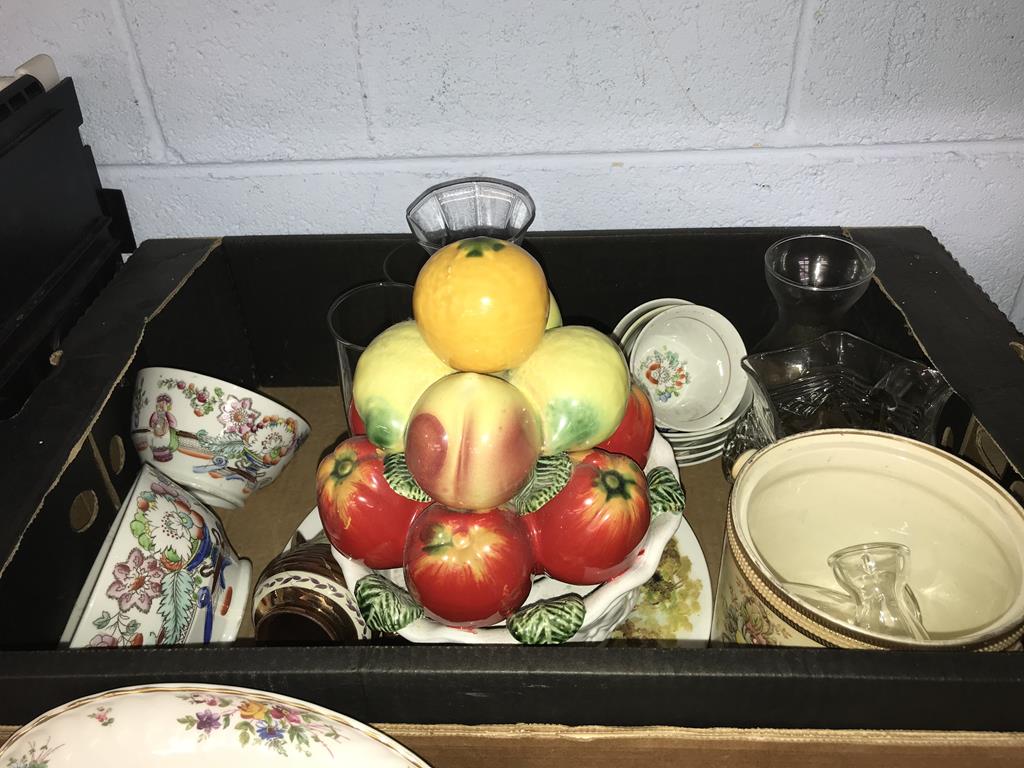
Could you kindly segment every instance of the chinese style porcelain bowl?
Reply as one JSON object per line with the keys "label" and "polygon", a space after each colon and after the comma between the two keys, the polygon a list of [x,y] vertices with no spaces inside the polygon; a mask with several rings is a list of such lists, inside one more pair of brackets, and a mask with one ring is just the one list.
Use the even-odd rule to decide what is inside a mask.
{"label": "chinese style porcelain bowl", "polygon": [[243,617],[251,580],[251,562],[239,558],[228,542],[218,517],[193,495],[150,466],[144,465],[110,530],[77,601],[61,642],[74,647],[120,647],[231,642],[235,639]]}
{"label": "chinese style porcelain bowl", "polygon": [[154,367],[141,370],[137,378],[133,404],[131,426],[134,445],[143,462],[148,462],[213,506],[232,509],[241,507],[252,492],[268,485],[276,479],[308,436],[311,428],[300,416],[273,400],[230,383],[184,370]]}
{"label": "chinese style porcelain bowl", "polygon": [[430,768],[419,757],[384,734],[356,720],[309,703],[276,694],[234,687],[193,684],[161,684],[118,689],[75,700],[44,714],[18,731],[0,749],[0,763],[10,768],[76,768],[108,762],[128,762],[154,768],[178,768],[183,765],[211,764],[231,768],[266,768],[298,763],[313,768],[342,765],[372,768]]}
{"label": "chinese style porcelain bowl", "polygon": [[[713,640],[726,643],[857,648],[1000,650],[1016,645],[1024,627],[1024,511],[1008,492],[976,468],[938,448],[900,436],[873,431],[823,430],[791,436],[742,458],[728,504],[726,549],[716,600]],[[848,621],[847,597],[836,589],[844,584],[835,566],[842,558],[861,568],[865,577],[880,578],[886,558],[899,567],[893,573],[909,585],[911,612],[918,609],[924,637],[900,636]],[[893,588],[892,606],[904,597]]]}

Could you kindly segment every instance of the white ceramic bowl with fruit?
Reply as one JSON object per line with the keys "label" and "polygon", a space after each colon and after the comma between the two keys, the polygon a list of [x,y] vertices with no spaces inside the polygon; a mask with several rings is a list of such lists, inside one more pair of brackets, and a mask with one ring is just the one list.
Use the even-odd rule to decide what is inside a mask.
{"label": "white ceramic bowl with fruit", "polygon": [[[360,362],[354,377],[365,384],[356,396],[357,413],[367,425],[367,436],[348,439],[323,460],[317,475],[318,506],[323,526],[369,627],[386,634],[400,634],[413,642],[554,643],[603,640],[634,608],[638,587],[653,575],[665,546],[678,527],[685,502],[670,446],[655,433],[649,397],[633,385],[621,350],[610,337],[584,326],[546,328],[551,296],[541,266],[520,246],[489,238],[471,238],[440,248],[421,269],[414,291],[414,322],[381,334],[380,366]],[[387,339],[404,332],[427,365],[403,372],[408,360],[384,352]]]}
{"label": "white ceramic bowl with fruit", "polygon": [[[654,514],[636,557],[625,571],[610,581],[595,585],[569,584],[544,575],[534,576],[531,580],[529,595],[516,616],[523,618],[482,627],[458,627],[421,615],[397,631],[399,635],[410,642],[424,643],[495,644],[575,642],[600,642],[606,640],[636,605],[640,587],[654,575],[665,547],[675,534],[682,520],[682,504],[673,509],[660,509]],[[353,585],[365,617],[371,612],[420,613],[406,592],[404,569],[398,568],[377,571],[366,566],[364,562],[346,557],[335,549],[334,554],[348,584]],[[678,473],[670,445],[660,435],[654,434],[645,473],[660,467],[678,483]],[[530,614],[531,605],[539,609]]]}

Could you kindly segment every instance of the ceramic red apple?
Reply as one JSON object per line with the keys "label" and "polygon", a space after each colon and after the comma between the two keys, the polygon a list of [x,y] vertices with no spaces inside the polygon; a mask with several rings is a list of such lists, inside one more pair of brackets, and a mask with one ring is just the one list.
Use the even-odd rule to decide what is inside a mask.
{"label": "ceramic red apple", "polygon": [[486,509],[508,502],[528,480],[539,455],[541,439],[538,420],[523,395],[507,381],[485,374],[462,372],[449,375],[432,384],[418,400],[411,414],[405,441],[406,458],[411,475],[434,500],[458,509]]}
{"label": "ceramic red apple", "polygon": [[646,389],[634,383],[631,388],[624,416],[615,431],[609,438],[595,446],[608,452],[628,456],[642,468],[646,466],[650,447],[655,429],[653,409]]}
{"label": "ceramic red apple", "polygon": [[626,456],[614,454],[598,449],[569,454],[573,464],[572,473],[565,487],[536,511],[521,517],[528,531],[535,560],[547,575],[564,582],[581,585],[601,584],[626,571],[634,561],[650,524],[650,513],[646,478],[638,465]]}
{"label": "ceramic red apple", "polygon": [[532,556],[526,530],[513,510],[501,507],[480,511],[459,511],[436,502],[420,512],[411,524],[406,541],[404,567],[406,586],[428,615],[445,624],[462,627],[489,626],[512,614],[524,603],[531,589]]}
{"label": "ceramic red apple", "polygon": [[397,493],[386,480],[383,455],[364,435],[343,440],[318,466],[316,483],[318,507],[325,532],[334,547],[349,557],[364,561],[369,568],[384,569],[401,567],[406,536],[409,525],[415,514],[427,506],[430,501],[417,501]]}

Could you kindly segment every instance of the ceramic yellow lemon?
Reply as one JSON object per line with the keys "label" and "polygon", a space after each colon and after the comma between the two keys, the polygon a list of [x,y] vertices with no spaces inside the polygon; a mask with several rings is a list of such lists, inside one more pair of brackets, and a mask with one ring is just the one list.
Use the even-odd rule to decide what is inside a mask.
{"label": "ceramic yellow lemon", "polygon": [[622,420],[630,392],[630,383],[627,365],[620,349],[610,338],[592,328],[581,326],[566,326],[548,330],[532,355],[522,365],[508,372],[508,380],[522,392],[541,419],[543,436],[542,453],[546,455],[590,448],[609,437]]}
{"label": "ceramic yellow lemon", "polygon": [[436,252],[421,269],[415,285],[413,301],[414,315],[425,341],[439,358],[456,370],[488,373],[501,371],[523,363],[539,343],[548,319],[549,290],[541,267],[525,250],[509,242],[481,237],[465,239],[448,245]]}
{"label": "ceramic yellow lemon", "polygon": [[424,340],[415,322],[410,320],[392,326],[377,336],[359,358],[353,378],[353,397],[356,409],[366,426],[367,436],[372,443],[389,452],[400,452],[404,450],[404,437],[410,413],[423,392],[439,379],[454,372],[433,353]]}

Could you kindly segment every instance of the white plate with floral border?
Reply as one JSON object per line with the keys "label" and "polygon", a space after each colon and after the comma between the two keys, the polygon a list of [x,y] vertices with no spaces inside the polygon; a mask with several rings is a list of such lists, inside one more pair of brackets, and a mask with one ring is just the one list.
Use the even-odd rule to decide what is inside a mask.
{"label": "white plate with floral border", "polygon": [[311,768],[342,765],[382,768],[429,768],[428,764],[390,737],[358,721],[315,705],[272,693],[234,687],[196,684],[157,684],[118,689],[79,699],[47,712],[16,732],[0,749],[0,763],[7,768],[77,768],[109,762],[144,765],[148,768],[180,768],[185,765],[215,765],[224,768],[270,768],[300,761]]}
{"label": "white plate with floral border", "polygon": [[[492,626],[472,629],[447,626],[422,616],[407,623],[397,633],[407,640],[416,643],[499,644],[531,643],[603,642],[635,607],[641,587],[654,575],[664,549],[683,521],[681,508],[654,516],[638,557],[630,569],[614,579],[596,587],[571,585],[544,576],[536,577],[531,592],[519,614],[528,617],[520,621],[518,635],[527,639],[520,641],[504,622]],[[331,550],[362,608],[367,594],[396,611],[411,610],[412,601],[406,592],[402,568],[376,572],[359,561],[349,559],[336,550]],[[656,431],[645,472],[660,468],[667,470],[674,483],[678,483],[678,470],[670,445]],[[364,590],[359,580],[378,574],[386,578],[368,581]],[[553,616],[543,606],[553,607]],[[522,613],[533,606],[534,611]]]}

